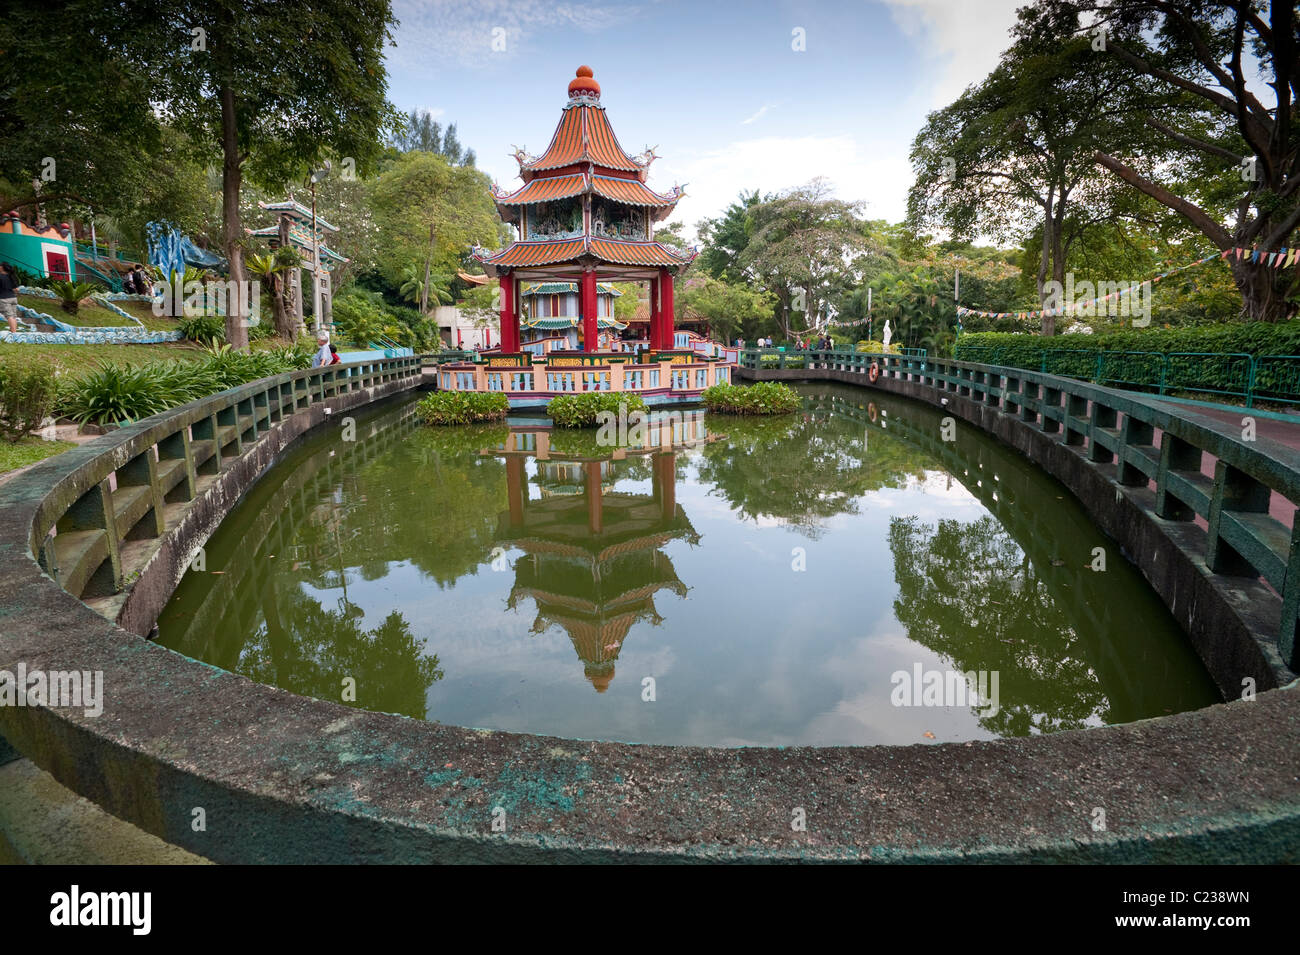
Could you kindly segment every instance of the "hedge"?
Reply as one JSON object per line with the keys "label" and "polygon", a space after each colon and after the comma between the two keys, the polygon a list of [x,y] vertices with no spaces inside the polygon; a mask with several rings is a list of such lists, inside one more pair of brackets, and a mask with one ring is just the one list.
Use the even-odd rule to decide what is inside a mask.
{"label": "hedge", "polygon": [[[956,344],[953,356],[958,360],[978,361],[1036,370],[1041,367],[1043,350],[1067,350],[1178,353],[1247,354],[1255,357],[1270,355],[1300,355],[1300,320],[1276,324],[1255,322],[1167,329],[1134,329],[1110,333],[1061,335],[1046,337],[1029,334],[987,332],[963,334]],[[996,359],[988,352],[996,348]]]}
{"label": "hedge", "polygon": [[[1168,329],[1125,330],[1111,333],[1044,336],[1007,333],[974,333],[961,336],[954,350],[955,359],[1034,370],[1114,384],[1157,387],[1164,391],[1245,395],[1291,402],[1300,397],[1300,360],[1260,362],[1266,356],[1300,356],[1300,321],[1274,324],[1256,322]],[[1250,361],[1241,355],[1255,359],[1252,381]]]}

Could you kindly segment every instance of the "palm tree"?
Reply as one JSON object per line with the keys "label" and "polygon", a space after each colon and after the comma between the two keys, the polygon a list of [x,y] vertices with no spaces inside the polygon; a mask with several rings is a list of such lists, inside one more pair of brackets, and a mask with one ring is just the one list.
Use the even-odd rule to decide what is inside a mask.
{"label": "palm tree", "polygon": [[[427,271],[422,275],[418,266],[409,264],[402,272],[399,293],[405,301],[417,304],[422,314],[427,314],[430,304],[449,304],[454,300],[449,289],[454,276],[444,273],[431,273]],[[426,277],[428,282],[426,289]]]}
{"label": "palm tree", "polygon": [[49,287],[60,299],[60,305],[64,311],[74,315],[78,312],[80,302],[94,292],[98,287],[95,283],[79,281],[57,281],[49,283]]}
{"label": "palm tree", "polygon": [[245,265],[250,274],[257,276],[272,296],[275,329],[279,336],[291,342],[296,339],[298,331],[296,318],[289,313],[286,303],[284,277],[290,269],[299,267],[301,263],[297,253],[293,248],[282,247],[273,253],[265,255],[250,255],[245,261]]}

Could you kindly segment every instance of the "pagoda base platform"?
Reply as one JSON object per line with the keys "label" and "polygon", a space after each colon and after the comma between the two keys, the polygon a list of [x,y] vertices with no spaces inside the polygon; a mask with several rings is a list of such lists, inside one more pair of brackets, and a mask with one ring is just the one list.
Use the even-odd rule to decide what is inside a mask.
{"label": "pagoda base platform", "polygon": [[639,359],[624,352],[602,353],[550,353],[543,357],[526,354],[486,354],[478,361],[451,362],[440,366],[437,373],[437,389],[451,391],[499,392],[506,394],[511,408],[542,408],[556,395],[590,392],[634,393],[640,395],[649,407],[660,407],[698,402],[703,391],[716,384],[732,382],[736,363],[704,356],[692,351],[656,352]]}

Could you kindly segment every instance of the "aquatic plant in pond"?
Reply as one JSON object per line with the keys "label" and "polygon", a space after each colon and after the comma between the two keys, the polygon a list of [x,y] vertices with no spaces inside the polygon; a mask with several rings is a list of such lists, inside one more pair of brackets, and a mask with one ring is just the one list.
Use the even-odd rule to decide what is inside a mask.
{"label": "aquatic plant in pond", "polygon": [[417,404],[417,412],[427,425],[462,425],[481,422],[504,420],[508,411],[508,400],[503,393],[494,392],[441,391],[428,395]]}
{"label": "aquatic plant in pond", "polygon": [[709,387],[700,397],[710,412],[738,415],[778,415],[791,413],[800,407],[800,399],[796,392],[789,386],[779,382],[761,382],[742,386],[728,383],[722,383]]}
{"label": "aquatic plant in pond", "polygon": [[602,416],[614,415],[626,419],[632,412],[644,412],[646,407],[644,399],[638,394],[622,392],[586,392],[573,394],[557,395],[548,402],[546,410],[558,428],[586,428],[598,426],[602,421]]}

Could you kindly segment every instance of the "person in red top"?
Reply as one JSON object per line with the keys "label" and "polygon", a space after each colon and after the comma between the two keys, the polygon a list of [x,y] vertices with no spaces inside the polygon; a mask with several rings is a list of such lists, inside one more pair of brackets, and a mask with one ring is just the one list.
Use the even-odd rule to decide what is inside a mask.
{"label": "person in red top", "polygon": [[329,347],[331,354],[331,360],[327,363],[331,365],[341,363],[341,358],[338,353],[336,346],[331,343]]}

